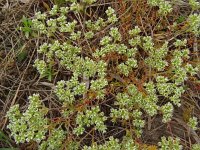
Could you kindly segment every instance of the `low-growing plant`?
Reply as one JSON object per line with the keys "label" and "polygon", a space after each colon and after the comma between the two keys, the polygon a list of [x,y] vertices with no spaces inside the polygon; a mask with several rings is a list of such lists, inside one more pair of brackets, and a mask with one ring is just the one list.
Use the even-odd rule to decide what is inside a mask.
{"label": "low-growing plant", "polygon": [[23,26],[21,27],[20,28],[21,31],[24,32],[24,33],[26,37],[26,38],[30,38],[29,37],[32,33],[33,32],[32,27],[32,20],[28,18],[27,18],[24,16],[23,15],[22,22]]}
{"label": "low-growing plant", "polygon": [[[146,117],[153,117],[162,115],[162,123],[170,122],[173,116],[174,109],[181,106],[181,97],[187,89],[184,83],[188,80],[196,75],[199,69],[187,44],[188,40],[181,37],[177,37],[160,42],[156,42],[152,35],[144,34],[144,29],[139,25],[135,25],[128,33],[128,39],[125,39],[118,26],[119,17],[114,9],[109,6],[105,12],[106,16],[101,17],[94,19],[81,18],[87,14],[88,9],[95,5],[96,0],[84,0],[79,3],[75,0],[67,0],[67,7],[61,7],[55,6],[48,12],[37,12],[32,20],[32,26],[35,32],[37,31],[39,35],[50,39],[43,43],[38,49],[38,56],[33,65],[40,74],[40,78],[54,78],[53,72],[58,72],[60,67],[69,72],[68,80],[64,79],[57,82],[53,89],[57,99],[61,102],[60,111],[60,120],[55,122],[48,116],[49,108],[45,107],[37,93],[29,97],[30,104],[25,112],[21,113],[18,104],[11,107],[7,114],[9,121],[8,127],[12,135],[17,143],[21,143],[34,141],[39,145],[39,149],[63,149],[66,145],[66,140],[72,137],[77,140],[67,149],[81,149],[85,150],[126,149],[141,149],[141,145],[134,141],[141,136],[146,123]],[[85,134],[95,133],[106,134],[108,126],[108,121],[114,124],[119,123],[126,131],[132,134],[129,136],[124,136],[122,141],[112,137],[104,143],[100,143],[92,142],[92,144],[83,146],[80,139]],[[196,13],[189,15],[187,22],[187,28],[184,32],[197,37],[200,35],[200,15]],[[170,1],[160,0],[148,0],[149,7],[159,7],[158,14],[163,18],[173,11],[173,5]],[[159,149],[181,149],[180,140],[176,139],[163,137],[158,145]],[[189,118],[188,124],[192,129],[197,130],[197,118]],[[194,11],[199,7],[199,3],[195,1],[190,1],[189,3]],[[77,16],[71,20],[70,14]],[[112,102],[107,98],[112,94]],[[108,93],[112,89],[114,93]],[[195,145],[193,149],[199,146]]]}

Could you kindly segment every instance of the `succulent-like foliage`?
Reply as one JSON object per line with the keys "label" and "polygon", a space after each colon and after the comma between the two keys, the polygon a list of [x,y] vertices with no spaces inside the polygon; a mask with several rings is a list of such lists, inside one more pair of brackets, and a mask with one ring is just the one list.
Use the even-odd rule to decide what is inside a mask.
{"label": "succulent-like foliage", "polygon": [[188,124],[193,130],[197,130],[197,128],[198,122],[196,117],[192,117],[191,119],[190,117]]}
{"label": "succulent-like foliage", "polygon": [[148,0],[148,4],[150,4],[152,6],[158,6],[159,7],[159,11],[158,12],[162,15],[166,15],[172,11],[172,6],[169,1],[163,0]]}
{"label": "succulent-like foliage", "polygon": [[194,13],[195,14],[191,14],[188,18],[189,29],[188,30],[192,32],[197,36],[199,36],[200,34],[200,14]]}
{"label": "succulent-like foliage", "polygon": [[120,150],[124,149],[131,150],[139,150],[139,146],[135,143],[134,142],[132,138],[131,140],[131,138],[127,136],[128,137],[124,137],[122,142],[120,143],[118,139],[114,139],[113,137],[109,137],[109,140],[105,142],[106,143],[102,145],[98,145],[95,143],[91,146],[87,147],[89,146],[84,146],[83,150],[103,150],[107,149],[112,150],[110,149],[116,150]]}
{"label": "succulent-like foliage", "polygon": [[47,141],[43,141],[39,148],[39,150],[44,150],[48,149],[50,150],[61,149],[62,147],[62,143],[63,141],[66,137],[65,132],[61,129],[54,129],[48,138],[48,140]]}
{"label": "succulent-like foliage", "polygon": [[82,112],[78,113],[77,117],[76,118],[76,124],[78,124],[78,127],[74,129],[74,133],[78,135],[83,134],[84,130],[85,130],[85,126],[87,127],[91,127],[89,126],[93,125],[95,126],[95,130],[100,130],[98,131],[106,132],[106,125],[105,127],[104,122],[107,118],[105,117],[103,112],[100,112],[100,108],[98,106],[96,107],[92,107],[91,110],[86,110],[83,114]]}
{"label": "succulent-like foliage", "polygon": [[41,140],[45,139],[45,135],[48,130],[48,121],[46,117],[45,116],[48,110],[48,109],[43,106],[39,98],[39,96],[38,94],[34,94],[34,95],[29,97],[30,104],[29,105],[27,109],[24,113],[20,113],[19,106],[20,105],[15,105],[11,107],[9,111],[7,113],[7,118],[8,116],[10,122],[8,126],[7,127],[11,130],[12,134],[11,134],[14,138],[17,143],[21,143],[28,142],[32,140],[36,141],[36,142],[40,143]]}
{"label": "succulent-like foliage", "polygon": [[200,144],[195,144],[192,146],[192,150],[199,150],[200,148]]}
{"label": "succulent-like foliage", "polygon": [[174,150],[181,150],[182,148],[182,146],[180,144],[180,139],[176,138],[177,139],[173,139],[172,137],[165,138],[167,137],[162,137],[161,140],[162,141],[157,144],[160,146],[160,150],[171,150],[169,149]]}
{"label": "succulent-like foliage", "polygon": [[[132,136],[124,136],[122,141],[111,137],[101,145],[94,142],[91,146],[84,146],[82,150],[103,150],[108,149],[121,150],[125,149],[129,150],[138,150],[141,148],[134,140],[142,135],[142,130],[145,126],[146,117],[153,117],[161,114],[163,124],[171,121],[176,106],[181,107],[181,97],[186,90],[184,83],[191,77],[196,75],[198,71],[198,66],[192,62],[191,52],[187,46],[187,39],[170,39],[157,42],[152,35],[144,34],[142,27],[136,25],[127,31],[128,38],[123,38],[123,35],[119,27],[117,27],[118,15],[112,7],[107,7],[104,18],[98,17],[94,20],[90,19],[81,20],[82,14],[87,15],[88,8],[97,1],[95,0],[83,0],[80,2],[76,0],[66,0],[68,5],[65,7],[60,7],[55,4],[50,11],[46,13],[37,12],[32,22],[34,30],[38,32],[38,35],[52,39],[43,43],[38,49],[38,58],[34,61],[34,66],[40,74],[41,79],[50,75],[54,70],[57,74],[60,68],[69,73],[67,77],[60,80],[55,80],[55,85],[52,89],[61,106],[59,112],[63,121],[57,123],[53,123],[46,118],[47,110],[39,99],[39,95],[29,96],[30,104],[27,110],[21,114],[18,105],[11,107],[7,114],[10,121],[8,127],[11,131],[14,138],[17,143],[22,143],[31,141],[36,141],[41,149],[62,149],[64,140],[68,138],[68,131],[70,136],[77,140],[67,149],[80,149],[78,140],[85,133],[89,135],[95,132],[102,134],[107,132],[107,121],[124,125],[127,130],[131,130]],[[158,13],[163,18],[173,11],[172,2],[164,0],[148,0],[147,3],[152,7],[159,7]],[[198,37],[200,32],[200,18],[199,14],[191,14],[187,20],[187,31]],[[163,150],[168,149],[179,150],[183,148],[180,145],[180,140],[176,139],[163,137],[158,145]],[[197,130],[197,118],[190,118],[188,124],[192,129]],[[194,11],[199,7],[199,3],[194,0],[190,0],[189,3]],[[112,103],[106,101],[112,94]],[[71,19],[70,14],[75,16],[79,19]],[[109,93],[110,87],[114,88],[113,92]],[[121,88],[115,88],[119,82]],[[110,106],[105,110],[103,106]],[[98,37],[99,34],[104,36]],[[194,145],[194,149],[198,146]]]}

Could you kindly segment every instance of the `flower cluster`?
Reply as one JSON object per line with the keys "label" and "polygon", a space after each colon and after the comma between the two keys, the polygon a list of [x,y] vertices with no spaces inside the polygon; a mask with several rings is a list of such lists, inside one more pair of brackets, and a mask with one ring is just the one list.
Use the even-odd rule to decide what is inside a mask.
{"label": "flower cluster", "polygon": [[174,76],[173,77],[174,81],[177,85],[183,83],[186,79],[187,81],[187,74],[194,75],[197,73],[198,69],[197,67],[193,67],[192,65],[188,63],[184,65],[183,64],[183,59],[187,59],[191,58],[189,56],[189,50],[187,49],[183,49],[180,47],[185,47],[186,45],[187,40],[186,42],[186,40],[180,41],[182,40],[175,40],[177,41],[173,44],[177,47],[179,47],[173,52],[173,56],[171,60],[171,64]]}
{"label": "flower cluster", "polygon": [[73,12],[74,13],[79,13],[83,10],[85,6],[88,6],[96,2],[98,0],[84,0],[80,1],[83,3],[81,3],[76,0],[65,0],[65,1],[70,3],[70,5],[69,10]]}
{"label": "flower cluster", "polygon": [[117,109],[119,110],[115,109],[111,109],[110,117],[112,118],[115,123],[116,118],[119,118],[127,120],[129,119],[129,113],[127,109],[121,108],[123,109]]}
{"label": "flower cluster", "polygon": [[114,139],[111,135],[111,137],[109,137],[109,140],[105,142],[105,143],[101,145],[97,145],[97,143],[95,143],[91,146],[83,146],[85,147],[81,150],[104,150],[106,149],[113,150],[111,149],[116,150],[139,150],[139,145],[138,145],[135,143],[134,142],[132,138],[128,136],[125,136],[122,141],[123,142],[119,142],[119,140],[118,139]]}
{"label": "flower cluster", "polygon": [[161,150],[171,149],[176,150],[181,150],[182,148],[182,146],[180,144],[180,139],[176,138],[177,139],[173,139],[172,137],[165,138],[167,137],[162,137],[161,140],[162,141],[157,144],[159,145]]}
{"label": "flower cluster", "polygon": [[199,2],[196,0],[189,0],[189,3],[193,10],[196,10],[200,9],[200,2]]}
{"label": "flower cluster", "polygon": [[88,147],[89,146],[84,146],[83,150],[100,150],[109,149],[107,148],[111,149],[120,150],[120,146],[119,141],[118,139],[114,139],[113,137],[109,137],[109,141],[106,141],[106,143],[102,145],[97,145],[95,142],[93,145]]}
{"label": "flower cluster", "polygon": [[43,77],[47,76],[48,70],[48,68],[46,62],[43,60],[36,59],[34,64],[34,68],[35,66],[38,72],[39,72],[41,77]]}
{"label": "flower cluster", "polygon": [[192,150],[199,150],[200,148],[200,144],[193,144],[192,146]]}
{"label": "flower cluster", "polygon": [[114,42],[121,41],[122,38],[120,33],[119,32],[117,27],[114,28],[113,26],[110,30],[109,35],[110,33],[110,35],[114,40]]}
{"label": "flower cluster", "polygon": [[170,99],[175,105],[180,106],[180,99],[181,95],[186,91],[182,88],[184,87],[180,87],[173,83],[166,83],[170,80],[168,78],[161,76],[159,76],[155,79],[157,80],[157,84],[156,85],[157,89],[162,96],[166,96],[165,97]]}
{"label": "flower cluster", "polygon": [[197,130],[197,128],[198,122],[196,117],[193,117],[189,119],[188,124],[193,130]]}
{"label": "flower cluster", "polygon": [[62,142],[65,138],[66,137],[65,132],[61,129],[53,129],[53,130],[50,134],[50,135],[47,140],[48,141],[44,141],[40,144],[39,149],[40,150],[46,150],[46,149],[50,150],[61,149],[62,147]]}
{"label": "flower cluster", "polygon": [[92,80],[91,83],[90,89],[94,91],[92,92],[95,92],[97,96],[97,99],[101,99],[104,98],[104,94],[106,91],[104,89],[108,84],[107,80],[104,78],[100,78],[96,80]]}
{"label": "flower cluster", "polygon": [[138,110],[134,110],[136,111],[132,111],[134,112],[132,113],[134,118],[132,122],[132,123],[135,128],[135,132],[137,137],[140,137],[142,133],[142,127],[143,129],[145,125],[145,121],[143,120],[142,119],[142,112]]}
{"label": "flower cluster", "polygon": [[150,67],[155,68],[159,71],[160,71],[164,70],[167,65],[168,67],[168,62],[165,60],[164,59],[166,56],[168,52],[168,42],[165,42],[162,46],[161,48],[154,48],[153,45],[154,45],[152,41],[152,38],[150,37],[144,37],[144,45],[143,43],[144,49],[148,50],[149,56],[145,61],[146,61],[146,65],[147,63]]}
{"label": "flower cluster", "polygon": [[73,103],[75,99],[75,95],[82,94],[84,94],[86,92],[86,88],[84,84],[85,83],[79,84],[78,79],[78,78],[79,77],[75,76],[70,79],[72,80],[66,81],[62,80],[57,82],[56,88],[55,91],[56,94],[59,99],[60,100],[65,102],[66,103],[71,104]]}
{"label": "flower cluster", "polygon": [[199,36],[200,34],[200,14],[194,13],[195,14],[191,14],[188,18],[187,20],[189,25],[189,29],[188,30],[193,33],[197,36]]}
{"label": "flower cluster", "polygon": [[7,112],[7,116],[9,119],[9,125],[7,126],[11,131],[12,132],[11,134],[14,138],[17,144],[18,143],[22,143],[32,141],[30,140],[37,141],[39,144],[41,140],[45,139],[45,135],[48,130],[48,121],[46,117],[45,116],[48,110],[42,104],[39,98],[39,96],[38,94],[34,94],[34,95],[29,97],[30,104],[29,105],[27,110],[22,114],[20,113],[19,109],[19,105],[15,105],[11,107],[9,111]]}
{"label": "flower cluster", "polygon": [[168,103],[162,106],[161,108],[162,114],[163,112],[163,117],[162,121],[165,123],[170,121],[173,114],[173,106],[169,101]]}
{"label": "flower cluster", "polygon": [[115,10],[113,8],[109,7],[108,8],[106,11],[106,13],[108,17],[108,22],[111,23],[116,23],[118,20],[117,15],[116,17]]}
{"label": "flower cluster", "polygon": [[141,31],[141,29],[137,26],[136,25],[134,29],[129,30],[129,35],[133,36],[137,36]]}
{"label": "flower cluster", "polygon": [[172,6],[169,1],[163,0],[148,0],[148,4],[152,6],[158,6],[159,8],[159,12],[158,10],[159,14],[164,15],[166,15],[172,11]]}
{"label": "flower cluster", "polygon": [[103,112],[101,112],[99,107],[97,105],[96,107],[92,107],[90,110],[88,109],[84,112],[79,112],[77,115],[76,119],[76,123],[78,126],[78,127],[74,129],[74,134],[78,135],[83,134],[83,133],[85,130],[84,126],[91,127],[89,126],[93,125],[95,126],[95,130],[102,131],[102,132],[106,132],[106,126],[104,125],[104,121],[108,120],[107,119],[107,117],[105,117]]}
{"label": "flower cluster", "polygon": [[138,64],[137,66],[137,60],[133,58],[128,58],[126,62],[124,63],[119,64],[118,67],[121,73],[127,76],[128,76],[128,75],[132,70],[133,68],[137,68]]}
{"label": "flower cluster", "polygon": [[111,113],[110,115],[114,121],[118,118],[124,119],[125,120],[129,120],[127,119],[132,118],[132,123],[135,128],[136,135],[139,136],[141,135],[142,131],[141,129],[143,128],[145,124],[144,120],[142,120],[142,112],[139,110],[135,110],[134,111],[133,106],[138,105],[145,110],[148,114],[152,115],[156,114],[158,107],[149,97],[144,97],[141,92],[139,92],[135,85],[129,85],[127,88],[127,92],[129,93],[121,93],[117,94],[115,105],[119,106],[121,108],[119,109],[111,109]]}
{"label": "flower cluster", "polygon": [[101,18],[97,18],[99,19],[94,22],[90,20],[87,20],[85,23],[86,27],[88,30],[88,32],[92,32],[93,34],[93,31],[99,31],[104,27],[107,25],[107,24],[108,23]]}
{"label": "flower cluster", "polygon": [[[174,105],[180,107],[181,97],[186,90],[183,85],[184,81],[197,74],[199,68],[192,61],[190,50],[187,48],[188,40],[176,39],[172,45],[173,40],[167,40],[159,43],[155,41],[153,36],[144,35],[141,28],[137,25],[128,31],[128,39],[123,38],[122,32],[116,25],[118,18],[114,9],[109,6],[105,12],[106,16],[101,17],[95,16],[96,20],[91,19],[87,20],[89,14],[81,14],[89,11],[88,6],[98,1],[94,0],[66,0],[68,7],[61,7],[56,5],[47,13],[37,12],[33,20],[32,19],[34,31],[38,31],[38,35],[47,37],[51,40],[42,44],[38,50],[38,59],[35,60],[34,65],[40,74],[42,78],[51,74],[54,70],[58,71],[57,67],[61,68],[69,73],[66,79],[56,80],[56,84],[53,90],[58,99],[62,102],[60,112],[64,121],[59,122],[59,127],[54,125],[50,125],[46,117],[47,109],[44,107],[39,99],[39,95],[29,96],[30,104],[27,110],[22,114],[19,109],[19,105],[12,106],[7,114],[10,121],[8,127],[11,131],[14,138],[17,143],[21,143],[28,142],[32,140],[38,142],[40,149],[63,149],[63,142],[67,137],[65,129],[72,135],[79,137],[88,129],[105,133],[107,128],[106,121],[110,119],[114,123],[129,123],[126,129],[130,128],[134,132],[130,137],[124,136],[122,141],[111,137],[102,144],[93,143],[91,146],[84,146],[82,150],[128,149],[141,149],[134,141],[132,135],[141,136],[145,123],[145,116],[153,117],[159,113],[163,115],[162,122],[165,123],[171,120],[174,110]],[[172,6],[170,1],[162,0],[147,0],[149,5],[155,7],[159,7],[158,13],[165,16],[172,11]],[[197,14],[192,14],[187,18],[188,26],[188,31],[194,33],[197,37],[200,32],[200,16]],[[159,143],[160,149],[182,149],[178,139],[167,138],[163,137]],[[192,129],[197,130],[197,118],[194,117],[189,119],[188,124]],[[199,3],[194,0],[190,0],[189,3],[194,11],[199,7]],[[73,149],[80,149],[81,145],[76,139],[70,146]],[[106,115],[100,108],[102,104],[109,105]],[[107,97],[112,97],[112,105],[107,104]],[[71,20],[72,13],[78,18]],[[115,83],[120,84],[118,89],[115,89]],[[104,36],[96,38],[100,33]],[[194,145],[194,149],[199,146]],[[111,89],[114,93],[110,94]]]}
{"label": "flower cluster", "polygon": [[88,4],[89,5],[90,5],[96,2],[98,0],[83,0],[83,2]]}

